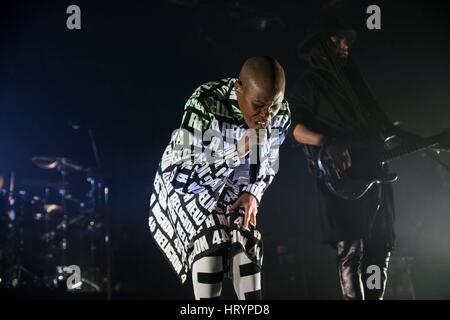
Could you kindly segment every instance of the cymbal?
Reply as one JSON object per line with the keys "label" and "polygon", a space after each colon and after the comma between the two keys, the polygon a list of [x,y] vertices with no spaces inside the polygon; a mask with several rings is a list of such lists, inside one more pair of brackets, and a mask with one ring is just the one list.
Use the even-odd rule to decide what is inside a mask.
{"label": "cymbal", "polygon": [[80,172],[88,170],[79,163],[74,160],[68,158],[62,157],[33,157],[32,162],[38,167],[43,169],[52,170],[64,171],[68,170]]}
{"label": "cymbal", "polygon": [[45,169],[56,169],[58,166],[57,158],[51,157],[33,157],[32,160],[33,163],[40,168]]}
{"label": "cymbal", "polygon": [[43,202],[39,203],[35,203],[37,211],[35,212],[34,213],[34,219],[39,221],[43,220],[47,221],[55,219],[60,219],[62,214],[66,214],[66,210],[61,206],[57,204],[44,204]]}
{"label": "cymbal", "polygon": [[57,212],[65,212],[65,210],[62,206],[55,204],[47,204],[45,205],[44,206],[44,210],[45,210],[47,214],[49,214]]}

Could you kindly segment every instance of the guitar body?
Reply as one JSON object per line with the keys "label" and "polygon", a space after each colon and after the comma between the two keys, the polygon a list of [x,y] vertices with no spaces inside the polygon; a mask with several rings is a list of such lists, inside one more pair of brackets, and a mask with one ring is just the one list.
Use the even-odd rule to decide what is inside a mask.
{"label": "guitar body", "polygon": [[333,159],[327,151],[327,146],[321,147],[317,155],[316,164],[327,187],[331,193],[343,199],[354,200],[361,198],[373,185],[381,183],[391,183],[397,180],[397,175],[385,172],[383,168],[383,164],[396,158],[432,147],[448,146],[450,139],[450,128],[437,135],[425,138],[416,138],[403,143],[399,146],[395,147],[387,147],[392,136],[383,143],[369,147],[360,147],[348,148],[351,160],[351,167],[342,172],[336,169]]}
{"label": "guitar body", "polygon": [[376,153],[368,148],[357,148],[349,149],[350,156],[352,160],[352,166],[343,172],[339,172],[335,169],[331,159],[324,148],[319,151],[317,163],[322,173],[326,187],[335,195],[343,199],[350,200],[355,200],[360,198],[365,195],[372,186],[379,183],[391,183],[397,180],[398,175],[386,173],[382,166],[382,162]]}

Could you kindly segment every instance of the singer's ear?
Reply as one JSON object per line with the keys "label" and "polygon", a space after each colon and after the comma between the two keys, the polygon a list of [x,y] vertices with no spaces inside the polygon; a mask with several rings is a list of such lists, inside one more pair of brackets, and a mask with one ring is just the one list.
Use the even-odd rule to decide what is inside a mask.
{"label": "singer's ear", "polygon": [[242,91],[242,82],[241,80],[237,80],[235,83],[235,89],[236,93],[241,93]]}

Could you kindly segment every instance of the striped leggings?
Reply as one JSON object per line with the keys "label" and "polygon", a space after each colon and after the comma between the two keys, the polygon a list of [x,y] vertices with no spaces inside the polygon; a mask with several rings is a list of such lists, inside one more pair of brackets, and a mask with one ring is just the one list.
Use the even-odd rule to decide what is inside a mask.
{"label": "striped leggings", "polygon": [[[192,269],[192,275],[194,294],[196,300],[211,299],[218,299],[221,294],[225,271],[224,267],[226,264],[227,254],[227,250],[220,250],[194,262]],[[239,300],[261,300],[261,274],[255,264],[242,252],[234,256],[230,262],[231,272],[234,289]]]}

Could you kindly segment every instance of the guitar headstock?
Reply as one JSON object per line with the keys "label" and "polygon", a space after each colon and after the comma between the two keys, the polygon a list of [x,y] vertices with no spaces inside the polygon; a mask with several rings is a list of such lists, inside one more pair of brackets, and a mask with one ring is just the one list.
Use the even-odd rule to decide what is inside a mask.
{"label": "guitar headstock", "polygon": [[439,150],[440,151],[445,151],[450,152],[450,127],[449,127],[440,134],[438,140],[439,142],[435,149]]}

